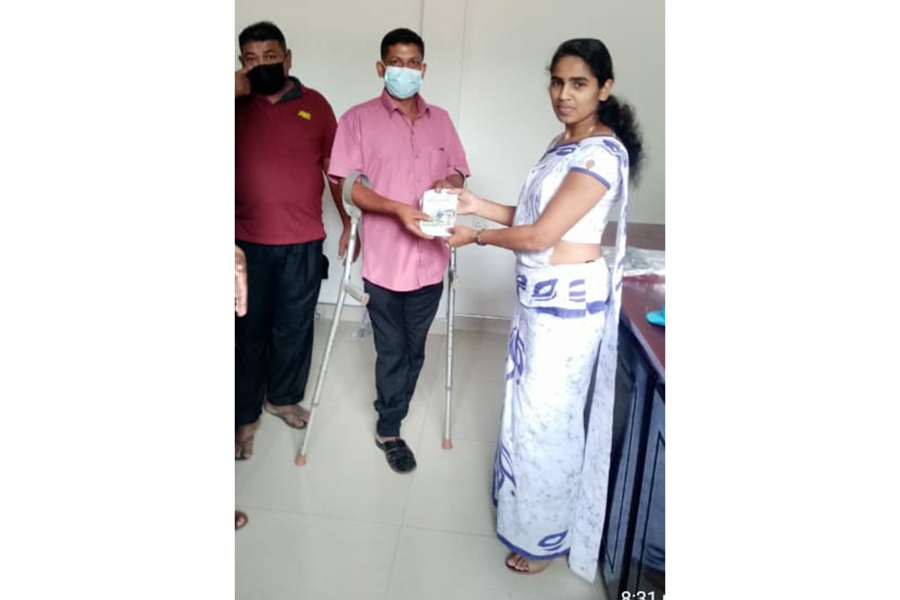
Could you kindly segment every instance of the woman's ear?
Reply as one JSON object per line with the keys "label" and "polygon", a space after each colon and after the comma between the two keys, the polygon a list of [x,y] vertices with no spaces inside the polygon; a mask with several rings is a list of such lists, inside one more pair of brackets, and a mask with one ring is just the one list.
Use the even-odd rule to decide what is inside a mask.
{"label": "woman's ear", "polygon": [[613,79],[607,79],[601,87],[600,90],[598,100],[602,102],[608,100],[613,86]]}

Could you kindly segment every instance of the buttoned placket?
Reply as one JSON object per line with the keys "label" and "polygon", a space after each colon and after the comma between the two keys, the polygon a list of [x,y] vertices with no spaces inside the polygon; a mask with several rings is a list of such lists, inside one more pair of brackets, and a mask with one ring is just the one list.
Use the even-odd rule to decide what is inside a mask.
{"label": "buttoned placket", "polygon": [[[396,113],[401,117],[403,122],[408,129],[410,148],[414,163],[419,162],[420,157],[419,142],[420,136],[416,137],[416,124],[420,121],[423,116],[422,111],[417,111],[416,117],[412,122],[399,108],[395,108]],[[416,262],[416,283],[418,289],[422,287],[421,273],[422,271],[422,254],[421,244],[426,240],[416,237],[414,241],[415,242]],[[420,176],[418,169],[414,169],[413,174],[414,182],[417,183]],[[420,186],[415,185],[416,189]],[[421,209],[418,205],[416,208]]]}
{"label": "buttoned placket", "polygon": [[[411,148],[413,152],[413,156],[417,163],[420,162],[420,153],[418,143],[418,139],[416,136],[416,124],[420,119],[422,115],[417,111],[416,119],[409,123]],[[422,257],[421,244],[424,240],[417,237],[415,241],[416,243],[417,266],[416,273],[416,281],[418,288],[422,287],[421,277],[422,267]],[[417,180],[419,176],[417,169],[413,175]]]}
{"label": "buttoned placket", "polygon": [[[420,145],[423,134],[416,135],[417,128],[416,124],[424,118],[428,107],[418,107],[415,119],[411,122],[405,113],[397,106],[393,106],[388,112],[392,121],[395,117],[399,117],[407,128],[409,139],[409,146],[413,160],[413,166],[420,162],[421,156]],[[415,237],[414,244],[416,255],[416,271],[415,276],[417,289],[423,288],[422,277],[422,269],[423,258],[422,243],[433,243],[433,241]],[[418,190],[421,178],[422,169],[414,169],[412,174],[414,186]],[[432,181],[425,181],[424,186],[428,186]],[[426,164],[425,172],[428,173],[428,165]],[[415,205],[417,209],[421,210],[421,206]],[[430,177],[430,173],[425,176]]]}

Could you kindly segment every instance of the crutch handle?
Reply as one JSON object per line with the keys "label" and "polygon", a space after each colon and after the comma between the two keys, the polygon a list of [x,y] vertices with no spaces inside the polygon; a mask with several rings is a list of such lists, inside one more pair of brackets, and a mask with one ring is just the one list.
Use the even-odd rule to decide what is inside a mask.
{"label": "crutch handle", "polygon": [[353,171],[344,180],[342,188],[342,200],[347,214],[353,219],[358,219],[361,214],[361,210],[352,202],[352,187],[358,179],[361,184],[371,188],[370,181],[366,175],[358,171]]}
{"label": "crutch handle", "polygon": [[349,295],[365,307],[369,300],[369,295],[362,290],[358,285],[348,282],[344,282],[343,285],[348,295]]}

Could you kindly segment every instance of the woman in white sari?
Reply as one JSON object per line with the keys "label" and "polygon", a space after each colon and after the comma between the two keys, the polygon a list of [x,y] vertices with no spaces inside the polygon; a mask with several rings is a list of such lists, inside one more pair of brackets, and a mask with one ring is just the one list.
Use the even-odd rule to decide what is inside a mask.
{"label": "woman in white sari", "polygon": [[[453,190],[459,195],[459,214],[475,214],[507,227],[477,230],[457,225],[447,243],[454,247],[472,243],[497,246],[515,251],[518,301],[513,316],[506,370],[506,388],[501,430],[494,467],[493,499],[497,507],[497,537],[512,550],[505,565],[516,573],[536,573],[545,569],[554,558],[569,554],[569,568],[591,582],[595,578],[606,503],[621,279],[625,246],[625,214],[629,178],[637,177],[643,157],[641,138],[631,108],[611,95],[613,76],[611,57],[603,42],[595,39],[574,39],[561,44],[551,61],[549,93],[553,110],[566,129],[553,140],[527,177],[516,207],[489,202],[464,189]],[[611,215],[619,224],[613,269],[606,264],[601,248],[601,235]],[[593,398],[587,398],[592,379],[595,383]],[[591,406],[585,422],[586,402]]]}

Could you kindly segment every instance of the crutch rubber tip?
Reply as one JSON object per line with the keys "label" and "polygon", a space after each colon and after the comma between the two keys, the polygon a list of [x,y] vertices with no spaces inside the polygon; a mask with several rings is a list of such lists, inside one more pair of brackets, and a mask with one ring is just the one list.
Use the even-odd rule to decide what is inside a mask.
{"label": "crutch rubber tip", "polygon": [[452,441],[449,439],[444,439],[442,444],[442,448],[446,450],[452,449]]}
{"label": "crutch rubber tip", "polygon": [[307,463],[307,459],[305,455],[298,454],[295,458],[294,462],[296,466],[300,466],[301,467],[306,465]]}

